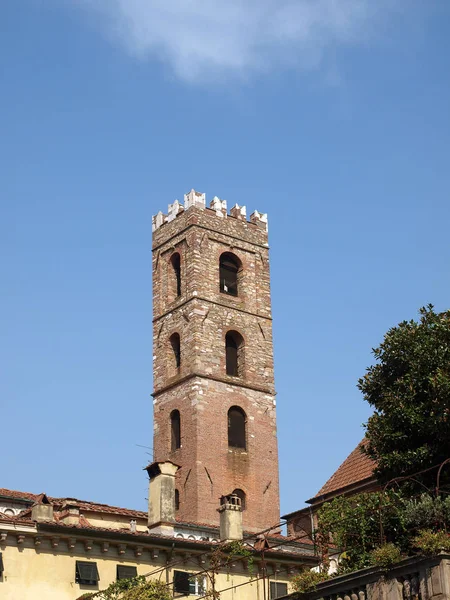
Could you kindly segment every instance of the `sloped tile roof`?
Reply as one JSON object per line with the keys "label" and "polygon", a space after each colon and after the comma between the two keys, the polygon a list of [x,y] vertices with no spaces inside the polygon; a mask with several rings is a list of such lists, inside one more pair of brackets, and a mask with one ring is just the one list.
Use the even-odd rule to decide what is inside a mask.
{"label": "sloped tile roof", "polygon": [[[130,517],[147,518],[147,513],[143,511],[118,507],[105,504],[81,500],[74,498],[60,498],[48,496],[48,500],[57,507],[75,506],[82,510],[93,512],[98,512],[110,514],[119,515]],[[46,494],[37,494],[6,489],[7,488],[0,488],[0,497],[27,501],[31,503],[38,502],[41,497]]]}
{"label": "sloped tile roof", "polygon": [[36,494],[14,490],[10,490],[5,488],[0,488],[0,497],[5,497],[13,499],[23,500],[33,502],[35,502],[38,496],[37,494]]}
{"label": "sloped tile roof", "polygon": [[362,448],[367,444],[367,440],[363,439],[344,461],[332,476],[328,480],[315,496],[315,498],[335,492],[373,477],[373,473],[375,464],[373,460],[363,453]]}

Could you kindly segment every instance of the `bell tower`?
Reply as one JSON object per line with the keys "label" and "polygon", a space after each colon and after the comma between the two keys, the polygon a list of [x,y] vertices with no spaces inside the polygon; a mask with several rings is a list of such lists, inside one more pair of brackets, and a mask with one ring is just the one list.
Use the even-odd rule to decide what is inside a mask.
{"label": "bell tower", "polygon": [[207,208],[204,195],[193,190],[184,197],[184,206],[177,201],[169,206],[168,214],[158,213],[153,219],[153,239],[154,461],[172,461],[180,467],[176,475],[175,501],[178,521],[219,526],[220,518],[218,510],[221,498],[233,493],[241,498],[243,526],[246,531],[260,531],[279,523],[279,492],[275,402],[267,217],[255,211],[247,221],[245,208],[235,205],[228,214],[226,202],[215,197]]}

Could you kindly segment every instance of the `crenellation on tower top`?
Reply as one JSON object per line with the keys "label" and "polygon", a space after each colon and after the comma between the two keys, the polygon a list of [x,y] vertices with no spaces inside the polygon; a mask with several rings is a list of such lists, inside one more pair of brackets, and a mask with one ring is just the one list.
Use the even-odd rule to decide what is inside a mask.
{"label": "crenellation on tower top", "polygon": [[164,215],[160,210],[157,214],[152,217],[152,230],[153,232],[163,225],[166,221],[168,216]]}
{"label": "crenellation on tower top", "polygon": [[[206,194],[198,192],[193,189],[189,193],[184,195],[184,206],[177,199],[173,203],[168,205],[168,214],[164,214],[161,211],[152,217],[152,231],[154,232],[166,223],[173,221],[177,216],[193,207],[199,208],[202,210],[206,209]],[[246,206],[242,206],[236,204],[229,210],[229,216],[238,220],[253,224],[263,230],[267,231],[268,227],[267,214],[260,213],[259,211],[254,211],[250,217],[249,221],[247,221],[247,215]],[[215,196],[210,203],[209,209],[215,212],[216,216],[223,218],[228,216],[227,207],[227,201]]]}
{"label": "crenellation on tower top", "polygon": [[191,206],[195,206],[199,208],[204,209],[206,205],[206,194],[198,192],[193,189],[189,193],[184,195],[184,204],[185,210],[188,210]]}
{"label": "crenellation on tower top", "polygon": [[241,206],[237,204],[235,204],[230,210],[230,216],[242,220],[246,220],[246,206]]}
{"label": "crenellation on tower top", "polygon": [[215,196],[211,202],[210,204],[210,208],[215,211],[217,216],[222,217],[226,217],[227,215],[227,202],[226,200],[222,200]]}
{"label": "crenellation on tower top", "polygon": [[267,213],[261,213],[255,210],[250,216],[250,222],[255,224],[262,229],[266,230],[267,232],[268,226],[268,218]]}
{"label": "crenellation on tower top", "polygon": [[179,213],[184,211],[184,207],[180,204],[178,200],[175,200],[173,204],[169,204],[168,207],[168,213],[167,222],[170,222],[176,218]]}

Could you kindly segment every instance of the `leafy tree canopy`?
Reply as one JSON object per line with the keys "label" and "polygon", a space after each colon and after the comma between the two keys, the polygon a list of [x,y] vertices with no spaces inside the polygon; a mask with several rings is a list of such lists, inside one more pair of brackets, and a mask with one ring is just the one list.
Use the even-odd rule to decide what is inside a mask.
{"label": "leafy tree canopy", "polygon": [[[365,452],[377,462],[376,474],[381,481],[386,482],[393,478],[412,474],[440,463],[450,457],[450,311],[436,313],[432,304],[420,309],[420,321],[405,321],[387,331],[382,343],[372,351],[377,362],[367,369],[366,375],[359,380],[358,385],[366,401],[376,410],[365,425],[368,442]],[[433,489],[436,484],[436,470],[420,477],[420,482]],[[450,482],[450,463],[443,472],[444,481]]]}

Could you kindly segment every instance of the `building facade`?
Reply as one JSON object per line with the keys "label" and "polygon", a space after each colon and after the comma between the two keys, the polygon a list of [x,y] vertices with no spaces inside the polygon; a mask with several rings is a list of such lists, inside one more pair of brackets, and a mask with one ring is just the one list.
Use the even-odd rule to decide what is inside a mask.
{"label": "building facade", "polygon": [[[212,552],[221,545],[217,528],[200,528],[181,523],[171,535],[154,534],[147,528],[148,516],[146,512],[112,506],[70,498],[56,498],[0,488],[0,599],[5,600],[76,600],[86,593],[104,589],[118,579],[142,575],[162,581],[175,597],[201,598],[211,587],[206,572]],[[260,600],[277,597],[289,590],[289,579],[301,569],[317,563],[308,546],[293,543],[282,537],[268,538],[269,547],[262,557],[255,547],[256,538],[247,538],[246,545],[254,554],[253,571],[246,562],[237,560],[229,573],[225,569],[217,575],[217,587],[223,600]],[[8,511],[21,507],[20,512],[13,517]]]}
{"label": "building facade", "polygon": [[267,217],[255,211],[247,221],[245,207],[235,205],[228,213],[226,203],[215,197],[207,208],[204,195],[191,190],[182,204],[171,203],[167,214],[159,213],[153,219],[154,462],[146,468],[149,476],[149,509],[143,512],[69,498],[54,498],[0,488],[0,597],[5,600],[76,600],[86,593],[104,589],[117,579],[143,575],[164,581],[174,596],[202,597],[211,590],[208,574],[212,552],[232,541],[240,541],[251,556],[255,566],[250,570],[248,560],[236,560],[226,568],[219,568],[216,579],[222,600],[273,600],[287,593],[291,576],[318,563],[310,544],[280,535],[278,467]]}

